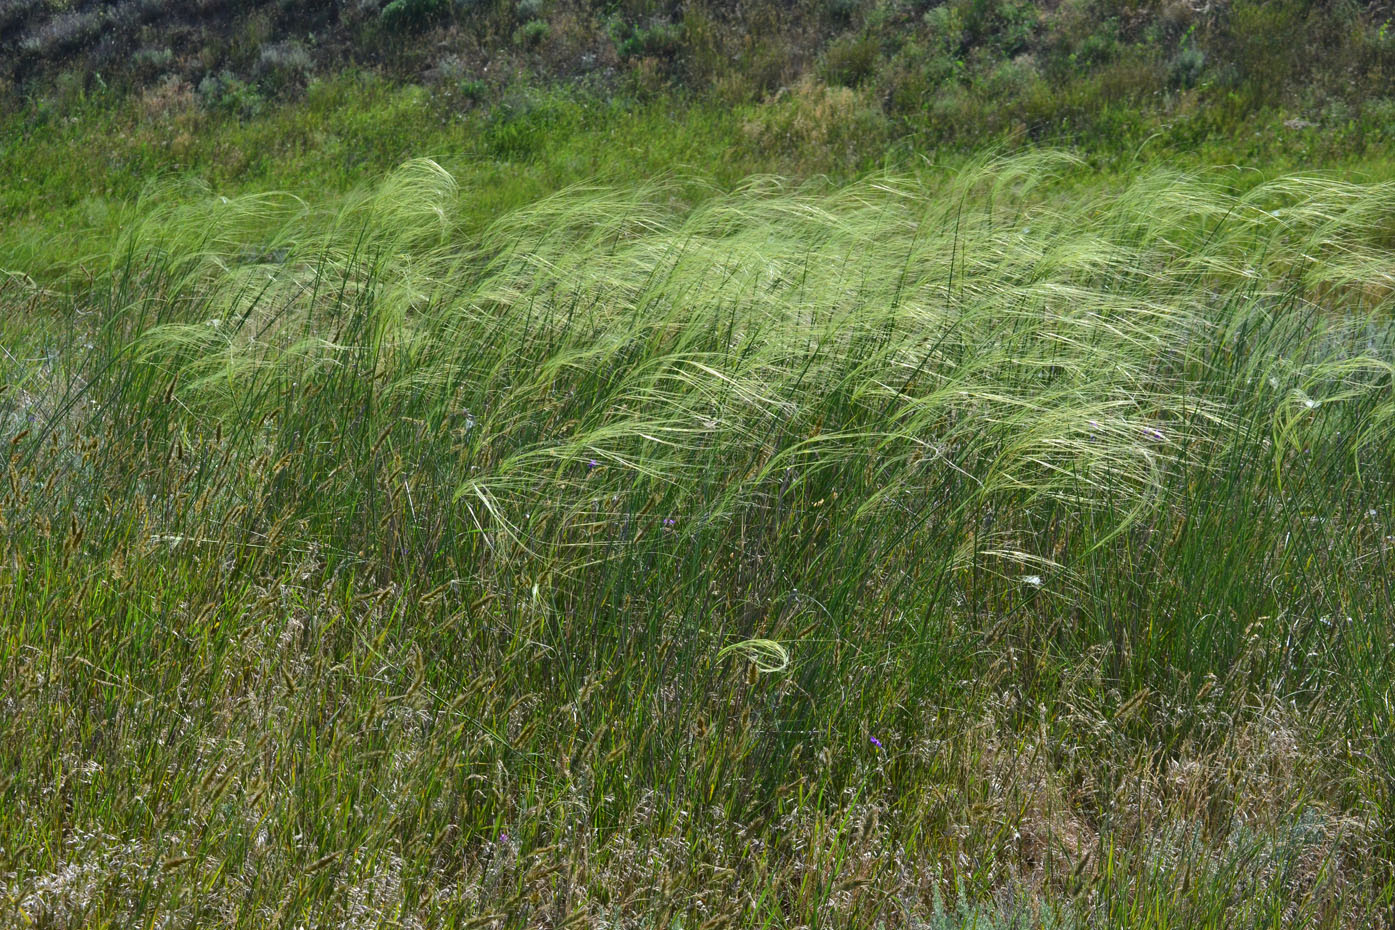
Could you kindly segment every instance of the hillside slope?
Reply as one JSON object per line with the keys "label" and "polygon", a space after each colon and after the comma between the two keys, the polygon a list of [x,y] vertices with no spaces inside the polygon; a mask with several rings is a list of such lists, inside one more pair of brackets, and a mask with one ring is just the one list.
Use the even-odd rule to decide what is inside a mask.
{"label": "hillside slope", "polygon": [[763,99],[808,82],[851,89],[886,115],[944,138],[974,141],[1004,133],[1043,138],[1110,130],[1120,111],[1192,118],[1203,112],[1203,132],[1218,132],[1257,112],[1275,112],[1296,124],[1395,126],[1395,39],[1389,3],[1144,0],[948,0],[825,0],[686,3],[648,0],[346,0],[330,3],[295,0],[193,0],[0,0],[0,82],[11,102],[56,90],[75,93],[110,86],[186,85],[208,106],[250,114],[268,100],[298,96],[309,82],[353,66],[446,92],[461,108],[497,101],[518,82],[580,84],[605,93],[683,92],[734,102]]}

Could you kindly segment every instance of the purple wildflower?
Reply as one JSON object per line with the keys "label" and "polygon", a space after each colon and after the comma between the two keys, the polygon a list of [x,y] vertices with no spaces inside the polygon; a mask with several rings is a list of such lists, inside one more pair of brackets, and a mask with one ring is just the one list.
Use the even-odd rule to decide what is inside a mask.
{"label": "purple wildflower", "polygon": [[875,737],[870,737],[870,741],[872,745],[879,749],[884,749],[883,744]]}
{"label": "purple wildflower", "polygon": [[588,470],[594,470],[595,468],[599,467],[600,463],[594,459],[590,459],[587,464]]}
{"label": "purple wildflower", "polygon": [[663,525],[666,527],[673,527],[676,523],[676,519],[671,517],[663,519]]}

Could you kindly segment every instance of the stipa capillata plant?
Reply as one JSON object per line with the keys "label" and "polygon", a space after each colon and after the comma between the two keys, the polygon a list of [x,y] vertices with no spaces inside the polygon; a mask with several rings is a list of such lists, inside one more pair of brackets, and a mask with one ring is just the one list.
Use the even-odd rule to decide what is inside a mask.
{"label": "stipa capillata plant", "polygon": [[[1391,336],[1379,231],[1395,188],[1286,177],[1234,195],[1208,179],[1155,171],[1111,188],[1081,185],[1067,156],[1035,154],[830,189],[763,179],[681,203],[670,186],[572,188],[470,230],[457,221],[463,192],[438,164],[420,161],[333,205],[273,194],[224,200],[186,187],[146,200],[87,292],[35,421],[6,440],[0,658],[13,689],[4,724],[8,908],[33,920],[125,924],[167,914],[232,926],[270,923],[609,924],[935,925],[961,914],[1034,926],[1223,926],[1227,921],[1340,925],[1382,913],[1392,857],[1388,779],[1377,769],[1389,635]],[[53,898],[70,826],[163,865],[85,877],[81,901]],[[14,389],[0,396],[7,425],[23,412]]]}

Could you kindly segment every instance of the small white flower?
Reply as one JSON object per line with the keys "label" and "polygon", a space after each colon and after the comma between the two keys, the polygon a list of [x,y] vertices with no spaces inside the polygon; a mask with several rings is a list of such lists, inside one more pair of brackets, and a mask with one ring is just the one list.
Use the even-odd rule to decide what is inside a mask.
{"label": "small white flower", "polygon": [[1036,588],[1041,588],[1043,584],[1043,578],[1039,575],[1031,574],[1029,575],[1023,576],[1021,580],[1023,584]]}

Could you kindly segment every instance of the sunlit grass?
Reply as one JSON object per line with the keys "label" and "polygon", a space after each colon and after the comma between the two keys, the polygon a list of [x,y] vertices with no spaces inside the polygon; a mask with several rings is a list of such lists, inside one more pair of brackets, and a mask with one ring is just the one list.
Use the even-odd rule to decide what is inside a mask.
{"label": "sunlit grass", "polygon": [[1388,245],[1395,186],[1290,176],[1233,194],[1216,178],[1156,170],[1119,184],[1084,184],[1070,157],[1049,152],[832,186],[761,178],[691,198],[698,181],[569,188],[479,226],[464,219],[473,190],[424,159],[345,199],[152,192],[73,296],[32,295],[61,326],[26,338],[62,348],[5,358],[9,476],[0,488],[0,663],[9,688],[0,738],[7,913],[56,926],[129,926],[166,918],[203,926],[530,926],[1370,926],[1391,908],[1395,807],[1390,709],[1392,334]]}

